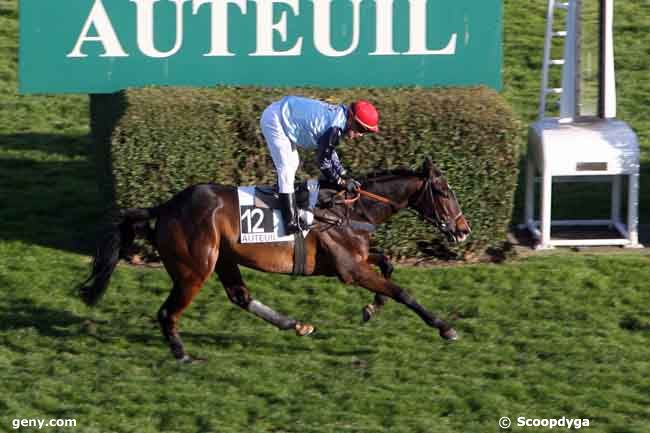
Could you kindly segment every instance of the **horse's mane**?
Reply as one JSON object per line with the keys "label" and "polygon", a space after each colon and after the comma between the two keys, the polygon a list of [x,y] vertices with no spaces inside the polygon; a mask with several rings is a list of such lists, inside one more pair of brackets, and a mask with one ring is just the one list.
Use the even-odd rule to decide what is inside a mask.
{"label": "horse's mane", "polygon": [[376,178],[386,177],[390,176],[399,177],[421,177],[424,175],[422,173],[407,167],[399,167],[397,168],[380,170],[368,173],[364,176],[360,178],[360,181],[364,182],[376,180]]}

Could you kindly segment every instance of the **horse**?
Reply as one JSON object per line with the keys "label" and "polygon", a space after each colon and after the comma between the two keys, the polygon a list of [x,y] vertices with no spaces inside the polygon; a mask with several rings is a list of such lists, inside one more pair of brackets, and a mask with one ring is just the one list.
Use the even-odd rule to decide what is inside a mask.
{"label": "horse", "polygon": [[[265,272],[291,274],[294,266],[294,242],[240,243],[240,223],[237,188],[213,183],[192,185],[156,207],[121,209],[99,243],[93,261],[91,274],[78,288],[79,295],[87,305],[94,306],[103,295],[118,261],[132,246],[136,237],[144,235],[157,251],[163,264],[173,283],[171,292],[157,313],[159,325],[175,359],[181,362],[199,360],[187,354],[179,332],[179,319],[211,274],[216,272],[231,303],[283,330],[293,330],[299,336],[306,336],[315,331],[313,325],[287,317],[253,298],[242,278],[239,265]],[[442,173],[427,157],[420,170],[403,168],[373,173],[361,179],[361,187],[352,198],[345,198],[348,192],[330,193],[327,205],[320,205],[314,210],[315,222],[304,240],[305,253],[304,276],[320,275],[336,277],[344,284],[361,286],[375,294],[374,300],[362,309],[364,322],[374,316],[389,298],[411,309],[428,325],[437,329],[444,340],[455,340],[458,334],[451,326],[428,311],[391,279],[393,267],[388,257],[381,253],[371,252],[370,243],[371,232],[366,227],[382,224],[398,211],[408,209],[435,226],[452,242],[463,242],[472,231],[453,192]],[[373,266],[379,267],[381,275],[374,270]],[[329,191],[323,187],[321,195]]]}

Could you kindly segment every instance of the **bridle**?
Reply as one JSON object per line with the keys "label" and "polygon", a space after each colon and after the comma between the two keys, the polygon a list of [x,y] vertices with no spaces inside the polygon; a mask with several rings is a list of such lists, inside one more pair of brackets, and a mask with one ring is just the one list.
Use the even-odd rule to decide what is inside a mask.
{"label": "bridle", "polygon": [[[433,187],[433,179],[429,178],[424,181],[422,189],[416,198],[408,203],[407,210],[435,226],[443,232],[448,232],[448,224],[442,217],[444,211],[434,198],[434,190],[439,194],[443,194]],[[388,205],[396,209],[402,209],[404,206],[386,197],[362,189],[358,189],[355,195],[347,199],[345,190],[338,192],[335,196],[337,202],[347,206],[351,206],[363,196],[383,204]],[[416,209],[424,207],[420,204],[427,198],[433,207],[434,218],[430,217]],[[459,209],[457,213],[450,220],[456,223],[463,215],[462,211]],[[449,192],[455,197],[453,190],[449,189]]]}
{"label": "bridle", "polygon": [[[433,186],[433,179],[430,177],[425,180],[423,188],[416,199],[411,203],[409,203],[409,210],[415,213],[425,220],[434,225],[445,233],[449,231],[448,221],[453,221],[455,225],[460,218],[463,217],[463,213],[459,208],[456,214],[451,216],[446,222],[442,216],[444,215],[444,211],[439,203],[434,199],[434,192],[441,195],[444,194]],[[416,209],[424,206],[418,206],[427,199],[432,205],[435,218],[432,218],[424,214],[424,212],[420,213]],[[448,190],[454,200],[456,200],[455,194],[450,187]]]}

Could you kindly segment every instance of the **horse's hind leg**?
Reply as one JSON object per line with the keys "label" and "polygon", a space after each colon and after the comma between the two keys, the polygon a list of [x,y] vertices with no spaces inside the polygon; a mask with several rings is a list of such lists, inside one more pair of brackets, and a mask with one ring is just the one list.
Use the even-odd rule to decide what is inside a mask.
{"label": "horse's hind leg", "polygon": [[178,360],[184,362],[191,362],[192,358],[186,354],[177,327],[178,322],[183,312],[194,299],[213,270],[218,257],[219,238],[217,233],[213,230],[205,230],[197,234],[190,240],[185,234],[188,230],[179,230],[177,225],[169,224],[159,229],[161,235],[158,241],[158,249],[166,269],[174,284],[172,291],[159,310],[158,317],[162,332],[169,344],[173,355]]}
{"label": "horse's hind leg", "polygon": [[216,271],[222,283],[231,302],[282,330],[294,330],[298,336],[305,336],[310,334],[314,331],[314,327],[310,324],[302,323],[279,313],[257,300],[253,299],[244,283],[239,269],[237,265],[232,263],[218,263]]}
{"label": "horse's hind leg", "polygon": [[[380,253],[373,254],[369,254],[367,262],[379,267],[383,277],[387,279],[391,278],[394,268],[388,257]],[[363,308],[362,313],[363,321],[366,322],[376,315],[389,299],[387,297],[379,294],[375,294],[374,301]]]}
{"label": "horse's hind leg", "polygon": [[183,312],[189,305],[199,292],[207,277],[193,275],[189,274],[180,278],[174,278],[174,285],[170,294],[158,311],[158,320],[163,334],[170,346],[171,351],[173,355],[178,361],[185,362],[190,362],[193,360],[185,351],[184,346],[177,328],[178,321]]}

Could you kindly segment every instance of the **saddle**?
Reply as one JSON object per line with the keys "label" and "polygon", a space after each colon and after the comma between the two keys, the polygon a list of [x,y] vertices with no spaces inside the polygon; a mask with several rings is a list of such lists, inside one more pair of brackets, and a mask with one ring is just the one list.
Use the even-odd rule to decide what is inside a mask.
{"label": "saddle", "polygon": [[[277,187],[273,186],[255,186],[256,198],[261,201],[270,208],[276,209],[281,207]],[[305,209],[312,208],[317,204],[315,203],[310,207],[310,192],[308,184],[309,180],[304,182],[296,183],[294,188],[297,207],[300,209]],[[316,185],[318,184],[316,180]]]}
{"label": "saddle", "polygon": [[[336,186],[322,179],[311,179],[306,181],[295,184],[294,188],[297,206],[300,209],[311,209],[330,206],[334,197],[339,191]],[[256,199],[265,205],[271,208],[280,208],[280,204],[278,192],[276,186],[255,186],[256,195]],[[319,195],[310,197],[310,191],[317,189]]]}

